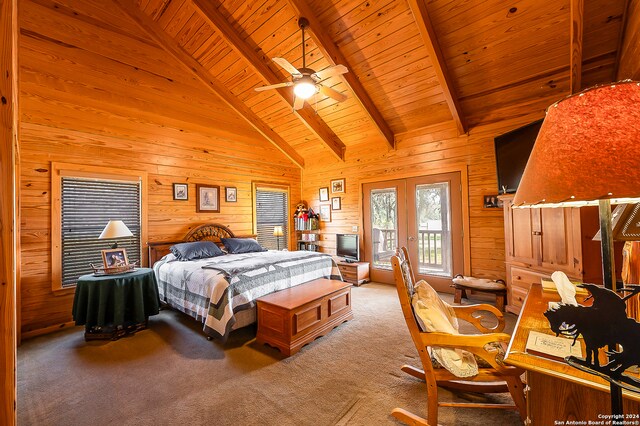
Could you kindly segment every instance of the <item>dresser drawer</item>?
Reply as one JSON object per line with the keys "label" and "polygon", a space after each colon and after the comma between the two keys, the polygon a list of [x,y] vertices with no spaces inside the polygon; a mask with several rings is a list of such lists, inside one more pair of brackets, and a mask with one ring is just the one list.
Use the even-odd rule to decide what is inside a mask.
{"label": "dresser drawer", "polygon": [[523,305],[529,290],[524,288],[515,286],[510,288],[509,295],[509,304],[514,307],[520,309]]}
{"label": "dresser drawer", "polygon": [[536,283],[540,284],[542,278],[550,279],[550,275],[548,274],[541,273],[522,268],[512,267],[510,271],[510,285],[513,287],[518,287],[523,288],[527,290],[530,288],[531,284]]}

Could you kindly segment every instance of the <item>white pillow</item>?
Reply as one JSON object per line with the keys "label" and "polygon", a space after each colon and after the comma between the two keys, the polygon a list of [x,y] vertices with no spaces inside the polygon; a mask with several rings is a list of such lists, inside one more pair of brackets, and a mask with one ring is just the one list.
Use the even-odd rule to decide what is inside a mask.
{"label": "white pillow", "polygon": [[[423,332],[440,332],[455,335],[459,335],[458,328],[458,322],[452,307],[442,300],[431,286],[423,280],[415,284],[415,292],[412,298],[412,304],[416,318]],[[445,368],[453,374],[462,378],[474,376],[478,374],[478,365],[472,353],[461,349],[456,349],[433,347],[431,353],[434,358]]]}

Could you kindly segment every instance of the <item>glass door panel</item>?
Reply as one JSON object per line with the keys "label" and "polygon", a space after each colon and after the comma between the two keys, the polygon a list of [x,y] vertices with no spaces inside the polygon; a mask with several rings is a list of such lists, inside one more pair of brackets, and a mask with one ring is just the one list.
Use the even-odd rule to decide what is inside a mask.
{"label": "glass door panel", "polygon": [[394,254],[397,247],[397,219],[398,215],[397,194],[396,188],[372,189],[370,196],[371,222],[371,227],[369,230],[372,236],[372,243],[371,252],[372,266],[376,268],[391,270],[391,256]]}
{"label": "glass door panel", "polygon": [[418,265],[419,273],[451,277],[451,239],[449,194],[450,190],[448,182],[416,185],[415,198],[417,238]]}
{"label": "glass door panel", "polygon": [[406,182],[401,180],[363,184],[364,236],[364,245],[365,261],[370,262],[370,276],[373,281],[393,284],[393,273],[391,265],[391,257],[395,252],[398,246],[406,244],[406,225],[405,188]]}

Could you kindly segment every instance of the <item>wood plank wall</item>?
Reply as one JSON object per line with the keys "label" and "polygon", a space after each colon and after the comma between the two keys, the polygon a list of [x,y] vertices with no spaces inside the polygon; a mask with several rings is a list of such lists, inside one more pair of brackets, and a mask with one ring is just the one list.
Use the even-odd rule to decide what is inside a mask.
{"label": "wood plank wall", "polygon": [[349,155],[346,163],[329,165],[309,162],[304,171],[303,186],[303,197],[314,209],[321,204],[330,204],[319,202],[318,189],[329,185],[332,179],[346,178],[346,194],[334,194],[342,197],[341,211],[332,211],[332,221],[321,223],[321,239],[320,244],[325,252],[335,254],[335,233],[352,233],[352,226],[357,225],[362,236],[361,198],[360,194],[362,181],[381,181],[419,174],[424,175],[435,173],[440,169],[463,163],[467,165],[469,180],[469,211],[471,256],[471,272],[474,276],[505,279],[503,214],[501,209],[483,209],[483,195],[498,194],[493,137],[543,117],[542,112],[473,128],[468,135],[458,136],[453,122],[427,128],[420,131],[398,135],[397,151],[388,151],[377,145],[365,144],[349,147]]}
{"label": "wood plank wall", "polygon": [[0,0],[0,180],[2,184],[0,195],[0,348],[0,420],[0,424],[10,426],[16,424],[16,400],[17,396],[16,383],[16,349],[17,337],[15,260],[16,231],[15,227],[17,212],[14,195],[16,158],[18,145],[17,46],[18,33],[17,14],[17,0]]}
{"label": "wood plank wall", "polygon": [[618,80],[627,79],[640,80],[640,0],[630,0],[627,12],[627,20],[618,70]]}
{"label": "wood plank wall", "polygon": [[[50,222],[51,162],[64,162],[143,171],[148,173],[148,233],[150,241],[173,240],[183,237],[191,227],[208,222],[219,222],[242,234],[252,233],[252,205],[251,184],[254,180],[290,185],[291,209],[300,199],[301,171],[227,108],[176,64],[129,20],[107,5],[79,0],[34,0],[21,2],[20,89],[22,134],[21,183],[22,219],[22,330],[27,336],[71,322],[72,294],[54,295],[51,289],[51,226]],[[217,214],[195,213],[195,186],[196,182],[220,185],[223,198],[225,186],[238,187],[238,201],[234,203],[221,202],[221,212]],[[175,201],[171,198],[173,182],[189,183],[189,201]]]}

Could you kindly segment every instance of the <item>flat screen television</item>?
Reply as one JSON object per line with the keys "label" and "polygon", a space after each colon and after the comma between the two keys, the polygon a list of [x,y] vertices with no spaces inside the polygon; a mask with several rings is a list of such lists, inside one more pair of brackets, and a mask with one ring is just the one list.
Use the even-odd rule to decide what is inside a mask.
{"label": "flat screen television", "polygon": [[540,129],[543,120],[537,121],[499,136],[494,139],[496,159],[498,184],[498,193],[515,193],[522,177],[527,162]]}
{"label": "flat screen television", "polygon": [[336,234],[336,256],[344,258],[346,262],[354,262],[359,261],[359,236],[356,234]]}

